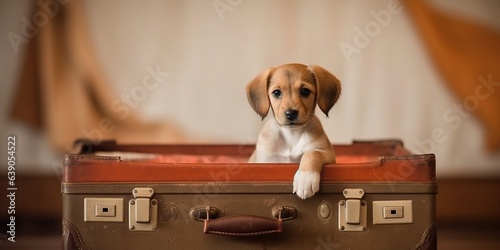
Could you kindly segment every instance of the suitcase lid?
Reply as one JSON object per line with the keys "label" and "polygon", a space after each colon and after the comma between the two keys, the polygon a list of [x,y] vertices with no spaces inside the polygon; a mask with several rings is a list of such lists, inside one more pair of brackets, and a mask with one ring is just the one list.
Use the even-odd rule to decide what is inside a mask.
{"label": "suitcase lid", "polygon": [[[65,155],[62,181],[67,183],[100,182],[216,182],[292,182],[299,163],[246,163],[254,149],[254,145],[136,145],[118,144],[112,141],[97,142],[77,141],[77,147],[78,153]],[[354,182],[412,182],[435,183],[435,154],[414,155],[407,151],[403,146],[402,142],[395,140],[388,141],[355,141],[350,145],[334,145],[337,157],[337,163],[324,165],[321,178],[323,182],[333,181]]]}

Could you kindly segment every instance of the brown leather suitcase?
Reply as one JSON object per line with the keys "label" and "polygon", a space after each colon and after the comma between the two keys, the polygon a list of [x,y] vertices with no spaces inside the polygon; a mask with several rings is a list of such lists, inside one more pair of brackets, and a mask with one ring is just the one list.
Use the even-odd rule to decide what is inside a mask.
{"label": "brown leather suitcase", "polygon": [[63,203],[63,249],[399,249],[435,249],[437,239],[435,217],[437,185],[435,177],[435,158],[433,154],[414,155],[407,151],[399,141],[376,141],[372,142],[355,142],[351,145],[334,145],[337,155],[337,163],[325,166],[322,173],[321,189],[314,197],[303,200],[292,194],[292,180],[298,164],[253,164],[245,162],[253,151],[253,145],[122,145],[111,142],[80,142],[80,154],[65,155],[62,185]]}

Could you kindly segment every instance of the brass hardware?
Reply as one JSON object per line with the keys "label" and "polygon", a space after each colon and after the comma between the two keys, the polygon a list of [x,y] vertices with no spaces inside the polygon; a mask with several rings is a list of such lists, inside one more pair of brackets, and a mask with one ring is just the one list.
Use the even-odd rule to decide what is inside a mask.
{"label": "brass hardware", "polygon": [[365,231],[367,224],[367,207],[365,201],[361,200],[365,193],[363,189],[344,189],[343,194],[346,200],[339,201],[339,207],[338,212],[339,224],[338,226],[340,231]]}
{"label": "brass hardware", "polygon": [[330,216],[331,212],[331,209],[329,205],[325,202],[323,202],[319,207],[319,214],[322,219],[326,219]]}
{"label": "brass hardware", "polygon": [[84,222],[124,222],[124,217],[123,215],[124,211],[124,198],[94,198],[88,197],[84,199]]}
{"label": "brass hardware", "polygon": [[158,204],[157,199],[151,199],[154,193],[153,189],[149,188],[135,188],[132,193],[135,199],[129,200],[129,229],[132,231],[155,231],[157,228]]}
{"label": "brass hardware", "polygon": [[274,218],[283,220],[283,221],[295,219],[298,215],[298,211],[294,207],[286,206],[281,206],[273,208],[272,213],[272,214]]}
{"label": "brass hardware", "polygon": [[207,219],[207,214],[209,215],[208,218],[210,220],[218,218],[220,214],[218,209],[214,207],[208,207],[210,206],[206,207],[193,209],[190,214],[193,219],[197,221],[202,221],[202,222]]}

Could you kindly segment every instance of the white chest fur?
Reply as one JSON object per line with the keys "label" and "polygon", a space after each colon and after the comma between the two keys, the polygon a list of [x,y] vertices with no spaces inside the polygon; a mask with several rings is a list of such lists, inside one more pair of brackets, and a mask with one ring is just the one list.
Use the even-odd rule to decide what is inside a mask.
{"label": "white chest fur", "polygon": [[294,163],[298,163],[304,153],[308,150],[320,147],[323,147],[317,144],[320,143],[311,136],[311,126],[295,127],[282,127],[278,125],[273,121],[268,121],[265,125],[259,136],[259,139],[253,156],[251,162],[271,162]]}

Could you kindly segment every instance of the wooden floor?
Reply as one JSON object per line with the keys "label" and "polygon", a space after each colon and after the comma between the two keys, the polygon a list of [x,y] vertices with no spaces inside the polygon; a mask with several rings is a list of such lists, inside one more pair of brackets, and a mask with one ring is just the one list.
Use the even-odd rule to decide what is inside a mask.
{"label": "wooden floor", "polygon": [[483,250],[489,249],[487,250],[496,250],[500,249],[500,228],[494,228],[490,227],[484,228],[480,228],[480,226],[472,226],[470,227],[443,227],[440,229],[438,229],[438,249],[451,250],[470,250],[474,249]]}
{"label": "wooden floor", "polygon": [[[479,228],[449,227],[438,229],[438,250],[469,250],[473,249],[488,250],[496,250],[500,249],[500,228],[489,228],[483,229]],[[19,235],[16,239],[15,243],[6,242],[4,238],[2,237],[0,245],[0,249],[37,249],[44,250],[61,249],[61,235],[47,235],[43,236],[27,235]]]}

